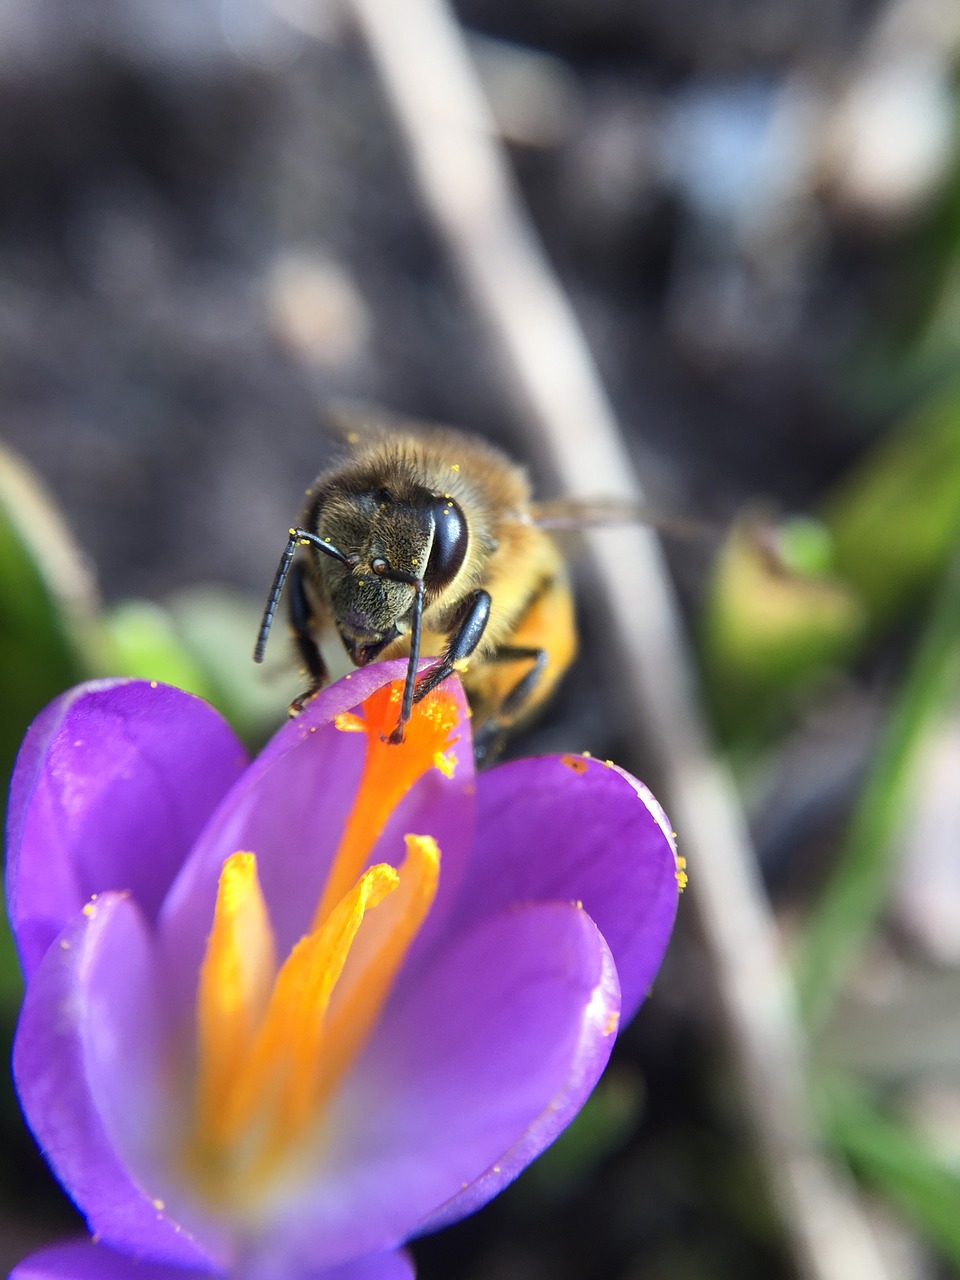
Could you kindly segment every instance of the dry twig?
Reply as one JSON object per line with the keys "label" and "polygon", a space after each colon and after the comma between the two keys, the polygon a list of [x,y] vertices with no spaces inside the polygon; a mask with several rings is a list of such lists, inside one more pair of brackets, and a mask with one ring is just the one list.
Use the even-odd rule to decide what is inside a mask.
{"label": "dry twig", "polygon": [[[668,811],[676,824],[691,871],[690,899],[705,942],[743,1096],[798,1274],[810,1280],[883,1280],[887,1273],[851,1187],[827,1159],[817,1136],[805,1065],[805,1043],[775,926],[756,868],[738,798],[709,744],[691,682],[688,649],[657,541],[640,527],[618,533],[614,555],[592,535],[592,568],[609,625],[610,657],[621,677],[625,711],[659,747]],[[353,5],[406,144],[420,192],[474,303],[506,358],[519,398],[562,491],[640,501],[642,495],[572,309],[549,266],[519,200],[460,31],[442,0],[353,0]]]}

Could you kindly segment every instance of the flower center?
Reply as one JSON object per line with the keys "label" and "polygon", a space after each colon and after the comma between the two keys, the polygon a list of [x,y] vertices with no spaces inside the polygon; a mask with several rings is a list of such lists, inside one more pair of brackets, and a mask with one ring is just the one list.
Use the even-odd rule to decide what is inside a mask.
{"label": "flower center", "polygon": [[338,728],[367,734],[365,764],[358,791],[310,928],[278,966],[268,906],[261,891],[255,853],[237,852],[226,859],[221,871],[212,927],[200,973],[196,1006],[196,1060],[194,1122],[184,1159],[188,1176],[209,1203],[237,1211],[260,1199],[265,1183],[314,1148],[326,1104],[368,1040],[405,957],[437,894],[440,852],[431,836],[406,835],[406,853],[398,868],[381,862],[364,870],[371,849],[400,798],[432,767],[451,770],[451,733],[457,721],[455,700],[441,688],[415,707],[402,745],[384,741],[395,721],[400,684],[385,687],[363,705],[363,716],[340,717]]}

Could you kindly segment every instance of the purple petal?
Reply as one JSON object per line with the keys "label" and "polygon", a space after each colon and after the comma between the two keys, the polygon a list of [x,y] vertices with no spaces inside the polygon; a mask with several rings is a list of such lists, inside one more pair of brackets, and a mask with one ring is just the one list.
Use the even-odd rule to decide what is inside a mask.
{"label": "purple petal", "polygon": [[215,1272],[164,1264],[150,1263],[129,1255],[117,1253],[108,1248],[88,1241],[53,1246],[32,1255],[15,1266],[10,1275],[10,1280],[208,1280]]}
{"label": "purple petal", "polygon": [[[227,796],[202,835],[173,888],[161,913],[161,943],[173,984],[192,996],[210,924],[223,859],[239,850],[255,852],[279,952],[283,956],[308,929],[362,774],[366,735],[336,729],[334,716],[354,709],[376,689],[404,674],[406,662],[375,664],[323,690],[296,719],[287,722]],[[472,832],[474,778],[465,699],[457,681],[450,682],[459,699],[465,740],[453,779],[432,768],[399,805],[369,860],[401,861],[404,833],[433,834],[444,856],[440,895],[433,909],[439,920],[453,905],[469,854]]]}
{"label": "purple petal", "polygon": [[371,1251],[406,1237],[470,1185],[476,1188],[472,1209],[511,1180],[572,1118],[598,1079],[612,1046],[620,999],[615,970],[604,941],[586,913],[570,905],[551,904],[503,914],[456,938],[441,957],[393,1000],[359,1063],[331,1106],[315,1191],[292,1207],[280,1232],[299,1256],[326,1265],[356,1250]]}
{"label": "purple petal", "polygon": [[25,1114],[50,1165],[87,1218],[92,1231],[118,1248],[164,1262],[209,1265],[208,1255],[163,1212],[161,1185],[138,1184],[130,1164],[149,1165],[156,1157],[156,1139],[163,1126],[161,1073],[163,1068],[161,1013],[151,995],[158,989],[147,927],[131,898],[109,893],[72,921],[46,953],[28,985],[13,1051],[14,1078]]}
{"label": "purple petal", "polygon": [[601,931],[614,956],[621,985],[624,1021],[630,1018],[646,994],[660,965],[672,929],[678,896],[675,857],[666,817],[647,789],[616,768],[582,756],[518,760],[478,776],[477,840],[456,918],[457,929],[517,902],[580,901]]}
{"label": "purple petal", "polygon": [[189,849],[218,802],[246,765],[245,749],[216,711],[202,701],[173,688],[137,681],[102,681],[80,686],[50,705],[33,724],[20,751],[13,780],[8,823],[8,903],[23,965],[28,978],[55,936],[93,894],[114,890],[131,892],[148,920],[153,918]]}
{"label": "purple petal", "polygon": [[[54,1246],[34,1254],[17,1265],[10,1274],[10,1280],[205,1280],[226,1274],[219,1270],[205,1270],[148,1262],[89,1241]],[[415,1271],[410,1257],[402,1251],[368,1256],[322,1272],[313,1271],[296,1275],[286,1271],[282,1280],[414,1280]]]}
{"label": "purple petal", "polygon": [[335,1267],[309,1273],[316,1280],[414,1280],[416,1272],[412,1259],[406,1252],[401,1250],[369,1255]]}

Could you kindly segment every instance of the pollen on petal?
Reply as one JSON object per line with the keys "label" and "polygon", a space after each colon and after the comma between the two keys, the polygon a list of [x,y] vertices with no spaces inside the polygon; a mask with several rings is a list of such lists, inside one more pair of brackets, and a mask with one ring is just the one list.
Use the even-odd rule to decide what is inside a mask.
{"label": "pollen on petal", "polygon": [[575,774],[582,775],[586,773],[588,769],[588,765],[585,759],[575,755],[567,754],[560,757],[562,763],[573,771]]}
{"label": "pollen on petal", "polygon": [[336,728],[343,732],[366,732],[366,725],[362,717],[353,712],[340,712],[334,718],[334,723]]}

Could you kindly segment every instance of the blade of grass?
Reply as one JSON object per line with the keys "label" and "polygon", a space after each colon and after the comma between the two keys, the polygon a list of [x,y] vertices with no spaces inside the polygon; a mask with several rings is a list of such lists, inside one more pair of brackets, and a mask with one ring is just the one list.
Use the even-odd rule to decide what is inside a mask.
{"label": "blade of grass", "polygon": [[945,577],[878,748],[872,769],[853,814],[836,869],[810,919],[796,968],[797,991],[807,1023],[820,1023],[829,1011],[850,966],[882,911],[895,867],[896,839],[908,819],[914,765],[919,749],[933,720],[940,714],[960,672],[960,556]]}
{"label": "blade of grass", "polygon": [[887,1196],[942,1253],[955,1267],[960,1267],[960,1175],[944,1166],[919,1138],[880,1110],[864,1091],[845,1081],[833,1084],[826,1092],[825,1130],[828,1137],[859,1174]]}

